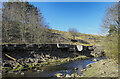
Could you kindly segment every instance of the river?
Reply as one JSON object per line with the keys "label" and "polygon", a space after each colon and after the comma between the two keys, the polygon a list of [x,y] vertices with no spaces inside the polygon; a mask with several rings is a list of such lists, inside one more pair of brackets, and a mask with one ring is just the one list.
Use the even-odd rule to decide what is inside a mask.
{"label": "river", "polygon": [[[66,74],[70,74],[71,75],[73,73],[79,73],[77,74],[82,75],[81,70],[82,68],[83,70],[86,66],[87,65],[91,63],[94,63],[96,61],[91,61],[95,58],[91,58],[82,60],[79,59],[75,61],[72,61],[68,63],[60,65],[53,66],[49,67],[44,67],[44,71],[37,73],[39,72],[28,71],[24,72],[24,75],[18,74],[9,74],[5,75],[4,73],[3,77],[52,77],[57,73],[61,73],[65,75]],[[95,59],[98,59],[98,61],[104,58],[105,57],[99,57]],[[78,68],[76,71],[75,68]]]}

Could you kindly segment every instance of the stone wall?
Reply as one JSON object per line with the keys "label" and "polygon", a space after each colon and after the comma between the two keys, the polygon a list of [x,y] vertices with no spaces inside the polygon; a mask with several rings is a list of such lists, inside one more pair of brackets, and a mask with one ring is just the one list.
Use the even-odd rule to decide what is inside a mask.
{"label": "stone wall", "polygon": [[[3,56],[2,54],[3,58],[4,59],[8,57],[5,57],[5,54],[7,54],[11,56],[19,59],[19,58],[23,57],[26,58],[24,57],[28,58],[31,53],[31,52],[35,52],[39,54],[45,54],[43,55],[50,54],[52,56],[60,57],[61,58],[70,57],[74,57],[76,55],[81,55],[91,56],[91,52],[92,52],[97,49],[94,49],[94,46],[84,46],[78,45],[62,44],[5,44],[7,45],[2,45],[2,50]],[[74,55],[72,54],[76,54]]]}

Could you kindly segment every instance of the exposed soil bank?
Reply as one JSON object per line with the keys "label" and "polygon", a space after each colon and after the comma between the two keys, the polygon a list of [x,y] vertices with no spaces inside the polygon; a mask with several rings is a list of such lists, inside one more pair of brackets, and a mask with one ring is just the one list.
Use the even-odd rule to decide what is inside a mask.
{"label": "exposed soil bank", "polygon": [[114,61],[111,59],[104,59],[97,62],[93,63],[87,65],[86,69],[83,73],[82,77],[118,77],[118,64]]}

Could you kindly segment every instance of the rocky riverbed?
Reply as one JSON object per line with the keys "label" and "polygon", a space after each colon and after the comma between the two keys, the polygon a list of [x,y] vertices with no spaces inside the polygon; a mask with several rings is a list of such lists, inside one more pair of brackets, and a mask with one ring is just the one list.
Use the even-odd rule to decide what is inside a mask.
{"label": "rocky riverbed", "polygon": [[11,73],[15,74],[19,74],[24,75],[24,71],[25,72],[29,70],[33,71],[34,72],[43,72],[44,70],[44,68],[42,67],[49,66],[53,66],[58,65],[72,61],[79,59],[85,59],[89,57],[78,55],[75,57],[71,58],[69,57],[65,58],[61,58],[53,56],[52,56],[49,54],[42,54],[44,53],[39,54],[35,52],[31,52],[28,57],[24,57],[17,59],[14,61],[10,59],[6,60],[3,60],[2,73],[5,74],[11,74]]}

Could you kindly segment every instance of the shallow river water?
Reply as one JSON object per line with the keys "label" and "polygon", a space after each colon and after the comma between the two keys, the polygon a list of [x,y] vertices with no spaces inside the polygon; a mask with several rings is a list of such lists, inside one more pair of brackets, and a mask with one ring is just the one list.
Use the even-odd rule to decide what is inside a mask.
{"label": "shallow river water", "polygon": [[[50,67],[45,67],[44,71],[37,73],[39,72],[28,71],[24,72],[24,75],[18,74],[12,74],[4,75],[2,76],[6,77],[4,76],[9,77],[7,76],[12,77],[51,77],[55,75],[57,73],[61,73],[65,75],[66,74],[70,74],[70,75],[74,73],[79,73],[77,74],[82,75],[81,70],[82,68],[83,70],[86,66],[87,65],[91,63],[94,63],[96,61],[91,61],[95,58],[89,58],[90,59],[81,60],[79,59],[75,61],[72,61],[68,63],[60,65],[58,65]],[[105,57],[98,57],[100,58],[96,58],[96,59],[100,60],[104,58]],[[79,68],[77,70],[73,69],[75,68]]]}

